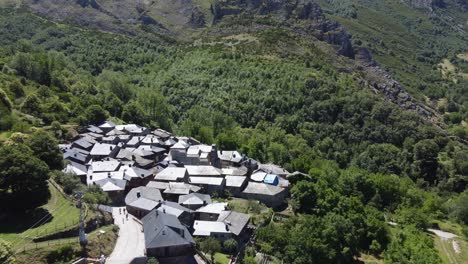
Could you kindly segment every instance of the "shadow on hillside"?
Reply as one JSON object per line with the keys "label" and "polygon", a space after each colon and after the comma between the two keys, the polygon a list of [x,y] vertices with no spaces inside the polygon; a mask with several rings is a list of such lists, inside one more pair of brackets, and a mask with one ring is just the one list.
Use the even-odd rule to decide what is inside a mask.
{"label": "shadow on hillside", "polygon": [[28,213],[21,212],[23,213],[14,213],[10,212],[0,216],[0,233],[21,233],[32,227],[34,224],[34,228],[38,227],[52,221],[53,217],[46,209],[42,208],[36,208],[36,209],[26,212]]}

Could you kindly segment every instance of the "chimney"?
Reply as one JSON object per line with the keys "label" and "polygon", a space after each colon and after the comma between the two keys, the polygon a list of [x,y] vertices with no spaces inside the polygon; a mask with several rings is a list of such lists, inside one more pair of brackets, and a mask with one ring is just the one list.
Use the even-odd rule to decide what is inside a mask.
{"label": "chimney", "polygon": [[139,190],[136,194],[138,199],[139,198],[141,197],[141,194]]}
{"label": "chimney", "polygon": [[92,175],[89,176],[90,180],[92,180]]}
{"label": "chimney", "polygon": [[203,205],[207,205],[207,201],[205,199],[203,202]]}
{"label": "chimney", "polygon": [[229,227],[226,223],[225,227],[226,231],[229,231]]}
{"label": "chimney", "polygon": [[112,152],[113,148],[113,147],[111,146],[109,147]]}
{"label": "chimney", "polygon": [[163,209],[163,213],[166,213],[166,211],[164,207]]}
{"label": "chimney", "polygon": [[108,178],[111,178],[111,174],[112,173],[108,172]]}

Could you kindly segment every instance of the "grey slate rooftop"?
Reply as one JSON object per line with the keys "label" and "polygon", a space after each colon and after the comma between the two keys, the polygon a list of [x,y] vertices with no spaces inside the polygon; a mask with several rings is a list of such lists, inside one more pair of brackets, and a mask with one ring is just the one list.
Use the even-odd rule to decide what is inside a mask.
{"label": "grey slate rooftop", "polygon": [[125,198],[125,203],[130,206],[146,210],[148,211],[154,209],[163,199],[159,190],[155,188],[145,187],[138,187],[132,189]]}
{"label": "grey slate rooftop", "polygon": [[192,194],[184,195],[180,195],[178,201],[179,204],[186,205],[204,205],[209,204],[211,203],[211,199],[210,195],[198,193],[190,193]]}
{"label": "grey slate rooftop", "polygon": [[187,228],[180,223],[179,219],[173,215],[167,214],[161,212],[156,210],[152,210],[152,211],[142,218],[143,227],[145,239],[146,248],[163,248],[172,246],[187,245],[194,245],[195,243]]}

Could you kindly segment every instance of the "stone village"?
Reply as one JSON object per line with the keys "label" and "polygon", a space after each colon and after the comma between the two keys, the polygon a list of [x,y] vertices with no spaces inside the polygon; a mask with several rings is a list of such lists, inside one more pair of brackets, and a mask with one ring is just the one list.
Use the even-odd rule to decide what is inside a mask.
{"label": "stone village", "polygon": [[235,150],[225,150],[217,149],[216,145],[205,145],[192,138],[175,136],[165,130],[157,129],[153,131],[135,124],[118,125],[109,120],[97,126],[91,125],[72,142],[60,146],[67,164],[64,172],[76,175],[84,184],[99,186],[104,192],[108,193],[114,204],[124,206],[128,212],[140,221],[144,235],[145,253],[147,257],[170,258],[193,254],[195,246],[194,237],[213,237],[221,241],[233,238],[241,244],[249,240],[251,234],[250,215],[230,210],[226,202],[216,202],[212,198],[226,196],[258,201],[272,208],[284,205],[289,185],[287,177],[290,173],[277,165],[260,163]]}

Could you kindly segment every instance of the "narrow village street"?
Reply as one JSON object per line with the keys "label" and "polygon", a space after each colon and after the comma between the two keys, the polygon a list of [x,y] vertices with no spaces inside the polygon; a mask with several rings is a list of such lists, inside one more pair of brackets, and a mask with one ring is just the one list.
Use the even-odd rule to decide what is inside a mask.
{"label": "narrow village street", "polygon": [[114,223],[120,227],[119,236],[116,244],[114,249],[112,253],[106,261],[106,263],[111,264],[128,264],[132,262],[135,258],[144,257],[145,246],[144,235],[142,231],[142,226],[132,215],[128,214],[128,221],[123,211],[124,207],[113,207],[113,213]]}

